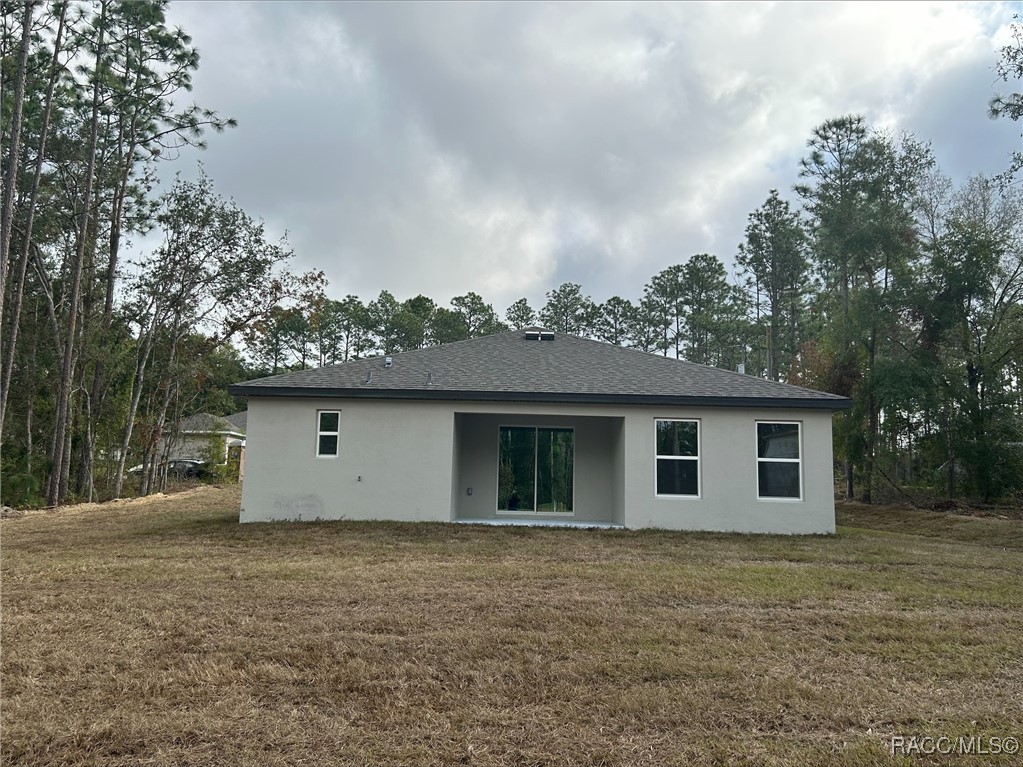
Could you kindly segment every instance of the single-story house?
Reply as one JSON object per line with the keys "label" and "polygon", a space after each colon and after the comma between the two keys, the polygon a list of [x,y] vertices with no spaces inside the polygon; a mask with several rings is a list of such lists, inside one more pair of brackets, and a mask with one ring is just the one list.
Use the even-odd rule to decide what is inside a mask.
{"label": "single-story house", "polygon": [[247,426],[247,410],[223,416],[225,420],[234,427],[236,432],[245,435]]}
{"label": "single-story house", "polygon": [[417,520],[785,533],[830,533],[835,530],[832,414],[849,406],[847,398],[572,336],[531,328],[402,353],[278,375],[233,385],[230,393],[248,397],[248,472],[243,488],[241,520]]}
{"label": "single-story house", "polygon": [[211,461],[218,464],[227,463],[229,447],[245,446],[245,425],[246,411],[228,416],[218,416],[207,413],[200,413],[180,419],[178,431],[172,435],[169,453],[169,460],[180,460]]}

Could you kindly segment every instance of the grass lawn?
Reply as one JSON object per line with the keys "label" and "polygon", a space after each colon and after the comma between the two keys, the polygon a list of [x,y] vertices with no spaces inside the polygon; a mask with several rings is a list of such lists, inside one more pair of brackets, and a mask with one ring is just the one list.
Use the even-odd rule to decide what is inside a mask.
{"label": "grass lawn", "polygon": [[4,765],[750,765],[1020,764],[1020,756],[890,757],[891,736],[1023,736],[1023,528],[1019,521],[963,518],[925,512],[843,508],[838,536],[826,538],[722,535],[379,523],[237,525],[237,490],[208,488],[145,502],[34,513],[0,523],[2,554],[2,760]]}

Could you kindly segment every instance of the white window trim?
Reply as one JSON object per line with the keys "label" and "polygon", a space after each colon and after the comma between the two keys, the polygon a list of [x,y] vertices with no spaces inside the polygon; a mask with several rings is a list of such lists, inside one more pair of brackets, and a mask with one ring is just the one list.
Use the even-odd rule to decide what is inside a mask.
{"label": "white window trim", "polygon": [[[756,420],[754,430],[754,454],[757,469],[754,473],[755,493],[758,501],[771,502],[791,503],[802,502],[805,496],[804,481],[804,472],[802,467],[803,443],[803,425],[801,421],[781,420]],[[760,496],[759,479],[759,466],[760,462],[775,463],[792,463],[799,464],[799,497],[765,496]],[[759,428],[760,424],[771,425],[796,425],[798,430],[799,458],[760,458],[759,453]]]}
{"label": "white window trim", "polygon": [[[682,499],[697,500],[702,499],[702,423],[700,418],[670,418],[656,417],[654,421],[654,460],[653,469],[654,497],[666,499]],[[696,495],[684,494],[662,494],[657,492],[657,464],[659,460],[680,460],[695,461],[697,465],[697,491]],[[657,453],[657,426],[658,422],[676,422],[695,423],[697,428],[697,456],[662,456]]]}
{"label": "white window trim", "polygon": [[[341,410],[316,410],[316,434],[314,448],[316,458],[321,459],[336,459],[340,454],[340,436],[341,414]],[[335,436],[337,439],[337,445],[336,452],[326,454],[320,453],[320,436]],[[333,414],[337,414],[338,420],[337,430],[320,430],[321,414]]]}
{"label": "white window trim", "polygon": [[[497,497],[495,497],[495,508],[498,504],[500,489],[500,432],[502,428],[543,429],[567,431],[573,432],[573,482],[572,493],[573,509],[569,512],[526,510],[511,510],[496,508],[496,515],[527,515],[533,517],[572,518],[576,516],[577,488],[577,479],[576,442],[575,437],[576,430],[574,426],[503,423],[498,425],[498,450],[496,466],[495,483],[497,490]],[[534,453],[534,496],[536,485],[536,457]]]}

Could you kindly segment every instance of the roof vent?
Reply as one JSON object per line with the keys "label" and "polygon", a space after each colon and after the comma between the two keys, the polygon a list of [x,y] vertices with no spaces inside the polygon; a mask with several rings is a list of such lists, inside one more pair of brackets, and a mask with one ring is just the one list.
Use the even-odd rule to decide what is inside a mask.
{"label": "roof vent", "polygon": [[372,370],[369,370],[368,373],[365,383],[365,384],[369,384],[373,382],[373,375]]}
{"label": "roof vent", "polygon": [[389,368],[393,365],[393,357],[390,355],[386,355],[384,359],[384,367]]}
{"label": "roof vent", "polygon": [[536,327],[530,327],[523,330],[523,338],[526,340],[554,341],[554,332]]}

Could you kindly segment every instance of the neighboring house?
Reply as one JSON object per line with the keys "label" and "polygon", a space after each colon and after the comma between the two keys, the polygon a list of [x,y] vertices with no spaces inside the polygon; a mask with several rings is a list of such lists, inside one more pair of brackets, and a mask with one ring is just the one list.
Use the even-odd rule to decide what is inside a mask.
{"label": "neighboring house", "polygon": [[224,417],[202,413],[183,418],[180,422],[178,432],[173,436],[168,455],[170,460],[184,460],[211,461],[218,464],[227,463],[229,446],[245,445],[245,431],[246,411]]}
{"label": "neighboring house", "polygon": [[239,432],[243,435],[245,434],[247,425],[247,418],[248,412],[247,411],[241,411],[230,415],[224,416],[224,420],[230,423]]}
{"label": "neighboring house", "polygon": [[372,519],[564,524],[785,533],[830,533],[835,530],[832,413],[850,406],[847,398],[570,336],[526,329],[383,357],[289,373],[234,385],[229,391],[249,398],[248,477],[243,487],[241,521]]}

